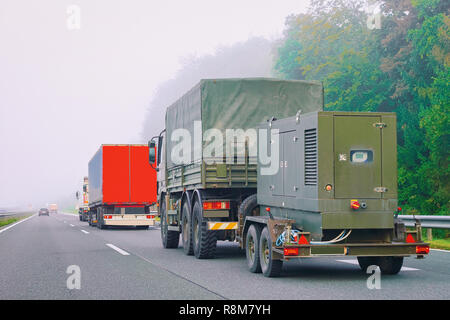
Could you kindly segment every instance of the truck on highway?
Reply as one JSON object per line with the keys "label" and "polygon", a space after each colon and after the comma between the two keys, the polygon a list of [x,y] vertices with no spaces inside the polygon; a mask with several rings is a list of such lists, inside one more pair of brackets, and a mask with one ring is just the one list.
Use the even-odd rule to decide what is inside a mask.
{"label": "truck on highway", "polygon": [[89,210],[88,219],[89,225],[103,229],[109,226],[135,226],[139,228],[146,229],[154,225],[157,212],[150,209],[156,202],[156,173],[148,162],[149,146],[136,144],[128,145],[109,145],[103,144],[90,161],[88,167],[89,195]]}
{"label": "truck on highway", "polygon": [[80,221],[88,221],[89,213],[89,188],[88,177],[84,177],[83,181],[82,202],[79,208],[79,217]]}
{"label": "truck on highway", "polygon": [[49,204],[48,207],[49,212],[52,213],[56,213],[58,212],[58,208],[57,204]]}
{"label": "truck on highway", "polygon": [[204,80],[166,109],[165,131],[149,140],[149,159],[158,172],[158,197],[161,222],[161,237],[164,248],[178,248],[180,235],[184,253],[201,259],[214,257],[217,240],[236,241],[245,252],[249,271],[271,277],[281,274],[283,262],[291,259],[330,256],[356,256],[362,271],[373,265],[379,266],[383,274],[397,274],[400,270],[405,256],[425,257],[430,247],[422,241],[420,224],[413,230],[408,230],[398,218],[397,187],[396,115],[392,113],[348,112],[323,112],[323,87],[320,82],[286,81],[271,79],[213,79]]}

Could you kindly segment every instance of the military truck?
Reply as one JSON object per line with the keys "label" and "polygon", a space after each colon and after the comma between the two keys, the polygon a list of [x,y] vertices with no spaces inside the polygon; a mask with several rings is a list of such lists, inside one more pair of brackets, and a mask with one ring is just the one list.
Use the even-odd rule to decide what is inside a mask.
{"label": "military truck", "polygon": [[[421,258],[429,252],[429,246],[421,240],[420,224],[410,231],[397,218],[396,118],[394,113],[323,112],[323,88],[321,82],[287,81],[271,79],[216,79],[202,81],[166,110],[166,130],[149,141],[149,160],[156,163],[158,174],[158,195],[162,243],[165,248],[178,248],[180,233],[184,252],[197,258],[213,258],[218,240],[237,241],[246,254],[248,267],[251,272],[261,272],[266,276],[272,277],[280,274],[283,262],[295,258],[327,256],[356,256],[363,271],[371,265],[378,265],[383,273],[394,274],[400,271],[405,256],[416,255]],[[157,143],[158,155],[154,152]]]}

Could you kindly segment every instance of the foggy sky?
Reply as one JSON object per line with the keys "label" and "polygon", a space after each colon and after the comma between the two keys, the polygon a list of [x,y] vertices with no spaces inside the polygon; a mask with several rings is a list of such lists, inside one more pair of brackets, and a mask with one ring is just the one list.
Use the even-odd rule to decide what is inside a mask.
{"label": "foggy sky", "polygon": [[[49,0],[32,1],[14,0],[1,0],[0,5],[0,204],[33,204],[38,207],[45,203],[73,199],[76,190],[80,190],[83,176],[87,175],[87,163],[102,143],[144,143],[147,132],[143,127],[147,109],[158,99],[165,100],[160,90],[177,79],[187,65],[205,57],[221,56],[219,50],[236,47],[253,37],[262,37],[273,40],[281,35],[286,17],[290,14],[304,12],[307,1],[292,0],[274,1],[265,0],[189,1],[129,1],[85,0],[81,1]],[[71,30],[67,28],[67,6],[76,4],[81,10],[81,29]],[[195,76],[205,74],[214,77],[214,69],[197,72]],[[267,69],[254,71],[256,76],[267,73]],[[263,51],[260,61],[266,61],[267,52]],[[176,88],[180,89],[190,81],[184,81]]]}

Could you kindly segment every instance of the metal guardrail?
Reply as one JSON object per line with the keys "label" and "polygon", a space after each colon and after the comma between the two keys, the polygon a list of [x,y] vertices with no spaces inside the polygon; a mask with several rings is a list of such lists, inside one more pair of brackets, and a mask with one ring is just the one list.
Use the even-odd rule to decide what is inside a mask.
{"label": "metal guardrail", "polygon": [[450,216],[441,216],[421,215],[399,215],[398,217],[404,222],[406,227],[414,227],[416,220],[420,220],[422,228],[450,229]]}

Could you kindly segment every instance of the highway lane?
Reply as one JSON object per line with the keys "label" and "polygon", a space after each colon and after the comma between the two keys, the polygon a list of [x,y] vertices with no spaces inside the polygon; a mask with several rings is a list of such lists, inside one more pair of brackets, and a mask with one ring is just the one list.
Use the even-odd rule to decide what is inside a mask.
{"label": "highway lane", "polygon": [[[161,247],[160,230],[153,228],[149,230],[121,229],[99,230],[79,221],[76,215],[55,214],[48,217],[35,217],[0,234],[0,253],[2,257],[0,264],[0,298],[77,299],[295,299],[450,299],[450,252],[433,251],[425,260],[406,259],[405,268],[398,276],[381,276],[381,289],[368,290],[366,283],[369,275],[360,271],[353,258],[327,258],[295,260],[284,264],[282,277],[271,279],[247,272],[244,254],[235,243],[219,242],[216,259],[198,260],[191,256],[184,256],[182,248],[167,250]],[[81,290],[69,290],[66,286],[66,268],[71,264],[79,265],[81,270]]]}
{"label": "highway lane", "polygon": [[[79,228],[71,227],[69,222],[64,223],[60,214],[48,216],[36,216],[0,234],[0,299],[161,299],[182,299],[187,295],[201,299],[215,299],[222,298],[205,289],[180,277],[175,277],[171,273],[150,264],[135,255],[123,256],[110,248],[106,244],[102,239],[90,233],[86,234],[81,232]],[[79,265],[81,272],[81,289],[68,290],[66,282],[69,276],[66,272],[67,268],[72,265]],[[71,221],[75,218],[69,216],[67,220]]]}

